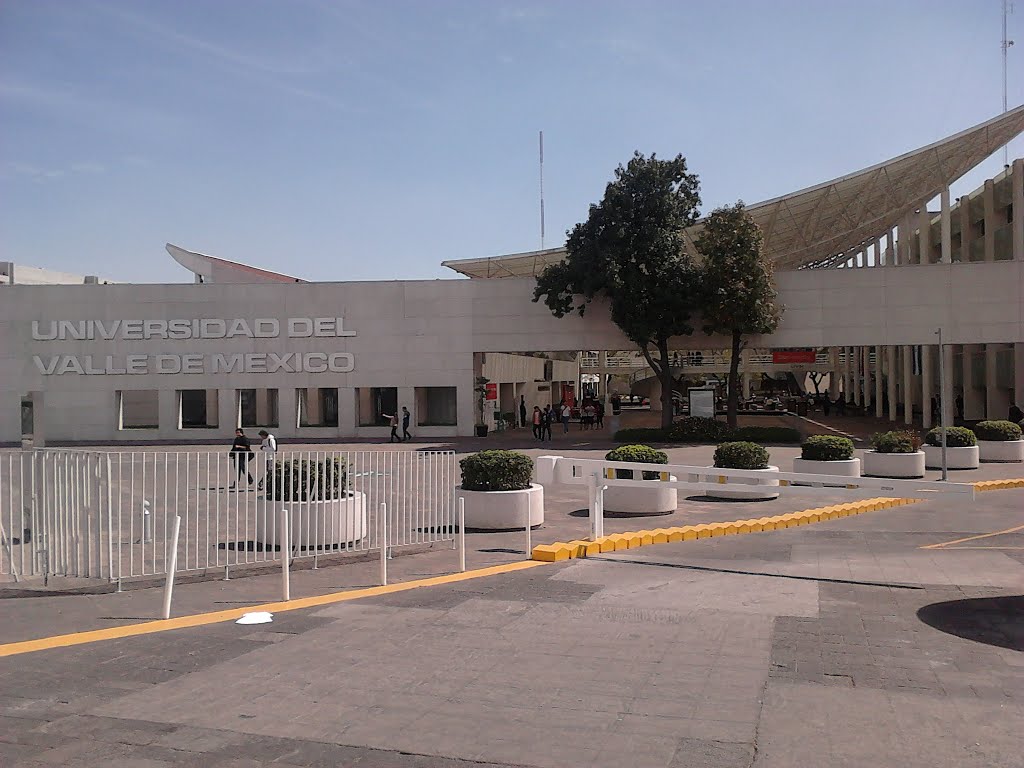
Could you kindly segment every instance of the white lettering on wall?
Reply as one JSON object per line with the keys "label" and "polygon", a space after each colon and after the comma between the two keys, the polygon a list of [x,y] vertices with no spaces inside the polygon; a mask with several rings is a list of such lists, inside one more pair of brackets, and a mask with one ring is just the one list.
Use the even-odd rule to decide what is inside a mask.
{"label": "white lettering on wall", "polygon": [[[41,342],[68,341],[175,341],[232,339],[236,338],[269,339],[281,338],[283,328],[288,338],[305,339],[347,338],[357,336],[356,332],[345,328],[343,317],[277,319],[273,318],[206,318],[162,320],[158,319],[72,320],[31,321],[31,340]],[[349,373],[355,369],[354,356],[347,352],[281,352],[267,351],[246,353],[93,355],[59,354],[51,356],[33,355],[32,360],[37,371],[45,376],[70,374],[95,375],[183,374],[282,373]]]}

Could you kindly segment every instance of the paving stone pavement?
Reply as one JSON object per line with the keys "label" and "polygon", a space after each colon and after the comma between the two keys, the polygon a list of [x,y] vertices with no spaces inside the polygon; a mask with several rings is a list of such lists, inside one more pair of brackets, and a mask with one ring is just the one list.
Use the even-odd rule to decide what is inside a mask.
{"label": "paving stone pavement", "polygon": [[[276,615],[272,625],[218,624],[0,659],[0,765],[23,766],[539,766],[655,766],[659,768],[778,768],[782,766],[1018,766],[1024,746],[1024,609],[1018,601],[1024,585],[1024,566],[1011,550],[919,547],[1019,526],[1024,490],[982,494],[973,509],[937,501],[787,530],[653,546],[575,562]],[[1004,538],[990,537],[971,544],[1001,548]]]}

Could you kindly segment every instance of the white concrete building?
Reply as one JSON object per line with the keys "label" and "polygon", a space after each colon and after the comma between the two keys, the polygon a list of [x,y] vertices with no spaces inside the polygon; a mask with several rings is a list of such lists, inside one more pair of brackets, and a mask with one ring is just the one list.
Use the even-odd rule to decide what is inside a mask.
{"label": "white concrete building", "polygon": [[[237,425],[272,428],[286,440],[387,438],[380,417],[406,405],[413,414],[412,431],[423,438],[472,434],[480,398],[475,387],[481,375],[495,385],[484,416],[512,412],[521,395],[529,406],[559,401],[563,386],[579,379],[578,361],[535,357],[532,352],[625,351],[632,347],[598,304],[583,317],[555,318],[532,298],[535,273],[565,253],[560,249],[446,264],[471,280],[315,283],[167,246],[172,256],[192,272],[194,283],[166,285],[89,284],[31,285],[17,278],[0,286],[0,443],[17,444],[30,428],[38,443],[224,441]],[[1024,130],[1024,106],[961,133],[854,174],[750,207],[764,232],[786,313],[776,334],[751,340],[752,349],[809,349],[830,359],[833,386],[894,420],[931,422],[930,398],[938,393],[938,328],[943,330],[949,416],[961,394],[965,419],[1004,418],[1010,402],[1024,400],[1024,165],[1020,159],[976,193],[953,203],[948,186]],[[727,349],[726,340],[700,334],[675,340],[674,349]]]}

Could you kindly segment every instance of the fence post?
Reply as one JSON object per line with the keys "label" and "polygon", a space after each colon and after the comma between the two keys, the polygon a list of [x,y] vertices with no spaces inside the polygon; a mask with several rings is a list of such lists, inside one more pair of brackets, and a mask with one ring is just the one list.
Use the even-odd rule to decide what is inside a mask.
{"label": "fence post", "polygon": [[177,562],[178,545],[180,529],[181,517],[176,515],[173,528],[170,558],[164,588],[162,618],[166,620],[170,618],[171,603]]}
{"label": "fence post", "polygon": [[527,497],[525,530],[526,534],[526,559],[529,560],[532,558],[532,546],[531,511],[530,496]]}
{"label": "fence post", "polygon": [[387,585],[387,506],[386,502],[381,502],[379,508],[378,531],[378,535],[380,547],[380,579],[382,587]]}
{"label": "fence post", "polygon": [[590,528],[590,536],[592,541],[598,539],[596,516],[597,511],[596,506],[596,502],[598,479],[597,471],[591,475],[591,480],[588,484],[588,505]]}
{"label": "fence post", "polygon": [[286,602],[290,600],[290,531],[288,507],[282,506],[280,513],[280,543],[282,554],[282,599]]}
{"label": "fence post", "polygon": [[597,538],[604,537],[604,492],[608,486],[604,484],[602,478],[596,477],[597,481],[597,485],[595,491],[595,522],[597,533]]}
{"label": "fence post", "polygon": [[458,539],[459,554],[460,572],[466,572],[466,550],[465,527],[465,518],[464,497],[459,497],[458,502],[458,526],[459,530]]}

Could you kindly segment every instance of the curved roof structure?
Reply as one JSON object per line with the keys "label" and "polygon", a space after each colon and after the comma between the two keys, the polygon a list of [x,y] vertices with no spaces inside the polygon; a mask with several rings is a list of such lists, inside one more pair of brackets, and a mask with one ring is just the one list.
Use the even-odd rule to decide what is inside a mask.
{"label": "curved roof structure", "polygon": [[307,281],[301,279],[252,266],[186,250],[168,242],[164,247],[174,260],[194,274],[199,282],[236,282],[240,283],[265,282],[283,282],[290,283]]}
{"label": "curved roof structure", "polygon": [[[1024,131],[1024,109],[1022,105],[985,122],[937,142],[870,167],[818,185],[749,206],[748,210],[764,232],[766,252],[778,269],[795,269],[812,266],[828,266],[842,259],[842,253],[861,248],[865,242],[886,233],[905,216],[936,196],[946,187]],[[564,258],[564,248],[504,256],[448,261],[442,264],[472,278],[517,277],[535,276],[546,266]],[[699,221],[689,233],[695,237],[701,225]]]}

